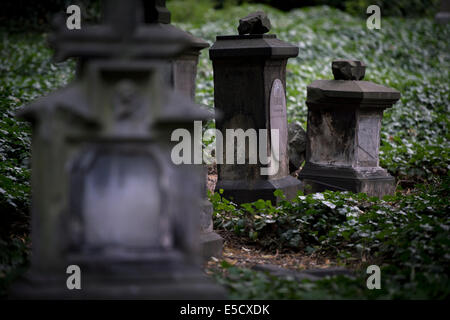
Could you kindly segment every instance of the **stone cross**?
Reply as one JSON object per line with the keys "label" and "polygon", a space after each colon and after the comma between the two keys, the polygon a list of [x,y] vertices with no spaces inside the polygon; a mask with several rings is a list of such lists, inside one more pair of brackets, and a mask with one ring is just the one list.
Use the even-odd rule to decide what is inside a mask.
{"label": "stone cross", "polygon": [[[147,24],[139,14],[142,10],[142,1],[105,1],[103,24],[70,32],[60,25],[50,38],[57,59],[78,58],[76,78],[72,83],[32,103],[21,110],[19,115],[33,123],[32,163],[32,265],[26,276],[13,287],[12,297],[73,299],[184,299],[223,298],[224,290],[206,279],[200,267],[199,236],[199,213],[202,207],[204,178],[201,166],[191,165],[174,165],[170,156],[174,143],[170,141],[172,130],[179,128],[192,130],[193,120],[205,120],[210,116],[185,96],[172,89],[167,82],[167,74],[172,62],[190,46],[190,41],[183,32],[156,24]],[[78,266],[81,271],[82,290],[68,290],[66,269],[72,265]]]}
{"label": "stone cross", "polygon": [[308,113],[306,163],[299,175],[305,185],[305,191],[318,192],[325,190],[344,190],[367,193],[368,195],[381,197],[387,194],[392,194],[395,188],[394,179],[387,171],[379,166],[379,151],[381,122],[384,109],[391,107],[400,97],[400,93],[393,89],[373,83],[362,80],[365,73],[365,66],[361,61],[345,60],[335,60],[332,64],[332,70],[336,80],[316,80],[307,87],[307,99]]}
{"label": "stone cross", "polygon": [[[275,190],[280,189],[289,197],[295,196],[301,182],[289,175],[289,164],[287,150],[287,141],[288,137],[287,128],[285,91],[286,81],[286,64],[288,58],[298,56],[298,47],[280,40],[273,34],[250,34],[241,35],[217,36],[217,40],[209,51],[214,71],[214,94],[215,108],[221,113],[222,117],[216,120],[216,128],[223,134],[223,149],[215,151],[223,161],[218,166],[218,179],[216,190],[224,189],[223,195],[237,203],[251,202],[259,199],[270,200],[276,203],[277,199],[273,194]],[[247,137],[242,141],[245,146],[242,153],[238,151],[239,138],[227,138],[226,134],[227,130],[239,131],[250,134],[254,132],[257,136],[253,142],[251,138]],[[271,166],[277,164],[276,170],[266,173],[262,169],[270,162]],[[278,132],[278,136],[272,138],[270,134],[271,128]],[[259,158],[253,164],[250,160],[251,156]],[[260,130],[268,130],[265,139]],[[227,158],[230,154],[234,162],[228,163]],[[273,152],[273,146],[278,146],[278,152]],[[234,145],[234,149],[228,150],[227,145]],[[239,153],[244,159],[239,163]],[[275,153],[278,160],[274,158]]]}

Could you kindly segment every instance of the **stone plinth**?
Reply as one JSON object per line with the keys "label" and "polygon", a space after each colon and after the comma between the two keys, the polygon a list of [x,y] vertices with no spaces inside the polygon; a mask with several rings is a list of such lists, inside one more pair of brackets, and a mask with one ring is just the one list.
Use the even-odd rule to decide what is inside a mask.
{"label": "stone plinth", "polygon": [[[392,194],[395,188],[394,178],[384,169],[379,166],[379,151],[381,122],[384,110],[392,106],[400,97],[400,93],[393,89],[373,83],[360,80],[317,80],[307,87],[307,95],[308,117],[306,163],[298,177],[305,183],[305,190],[312,192],[319,192],[325,190],[344,190],[367,193],[368,195],[381,197],[387,194]],[[365,66],[351,61],[346,65],[341,61],[332,64],[335,68],[339,66],[346,69],[336,73],[341,75],[346,74],[351,77],[356,74],[362,79]],[[352,72],[347,72],[352,68],[357,68]]]}
{"label": "stone plinth", "polygon": [[[289,175],[289,164],[287,150],[287,130],[285,90],[286,82],[286,64],[288,58],[298,56],[298,47],[280,40],[273,34],[251,34],[247,35],[218,36],[216,41],[209,51],[214,70],[214,90],[215,108],[220,111],[222,117],[216,120],[216,128],[223,133],[223,146],[227,146],[226,129],[232,129],[236,130],[241,129],[245,132],[249,129],[254,129],[258,134],[260,129],[279,129],[279,166],[276,174],[266,175],[261,173],[261,168],[266,167],[259,156],[256,163],[250,163],[249,144],[246,138],[246,160],[244,164],[229,164],[225,163],[227,149],[223,149],[224,164],[218,164],[218,178],[216,190],[224,189],[223,197],[232,199],[237,203],[251,202],[262,199],[277,201],[273,193],[276,189],[280,189],[289,197],[295,196],[300,185],[299,181]],[[269,136],[268,141],[269,155],[273,145]],[[258,135],[258,144],[261,140]]]}

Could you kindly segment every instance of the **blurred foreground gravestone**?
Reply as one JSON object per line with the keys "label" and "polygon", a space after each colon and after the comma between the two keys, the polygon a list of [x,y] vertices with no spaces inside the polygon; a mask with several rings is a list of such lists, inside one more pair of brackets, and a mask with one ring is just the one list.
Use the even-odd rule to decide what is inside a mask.
{"label": "blurred foreground gravestone", "polygon": [[[183,33],[189,40],[189,46],[183,53],[172,60],[171,69],[169,75],[169,81],[176,90],[182,93],[193,101],[195,101],[195,96],[197,67],[200,51],[210,45],[207,42],[188,33],[170,24],[170,12],[166,7],[165,0],[148,0],[144,2],[144,15],[146,23],[158,23],[160,27],[169,31],[174,30],[179,33]],[[200,243],[202,256],[206,259],[212,256],[218,257],[222,255],[223,240],[218,234],[213,231],[213,223],[212,218],[213,208],[211,203],[206,197],[206,178],[205,180],[204,198],[200,215]],[[205,170],[204,176],[207,176],[206,167]],[[211,112],[211,118],[215,116]]]}
{"label": "blurred foreground gravestone", "polygon": [[[35,102],[21,110],[20,116],[33,123],[32,157],[32,264],[27,275],[12,288],[12,297],[25,298],[152,299],[211,299],[224,297],[224,290],[206,278],[200,267],[199,238],[199,215],[204,197],[202,167],[197,165],[174,165],[170,156],[173,145],[170,138],[173,129],[182,128],[192,131],[193,120],[205,120],[211,115],[198,107],[187,97],[172,90],[167,75],[171,74],[172,60],[189,48],[191,42],[183,32],[156,24],[144,24],[144,17],[138,18],[145,1],[105,1],[103,24],[69,32],[60,21],[50,39],[55,49],[55,59],[61,60],[71,57],[79,58],[76,79],[67,86]],[[81,290],[68,290],[66,269],[71,264],[81,268]]]}
{"label": "blurred foreground gravestone", "polygon": [[[286,68],[287,58],[298,56],[298,47],[280,40],[273,34],[243,34],[241,35],[217,36],[217,40],[209,51],[214,71],[214,92],[215,108],[220,111],[222,117],[216,120],[216,127],[223,135],[223,143],[220,147],[216,140],[216,153],[223,161],[218,164],[218,179],[215,190],[223,189],[223,196],[237,203],[253,202],[259,199],[277,201],[274,191],[280,188],[289,199],[296,195],[300,182],[289,174],[289,165],[287,149],[288,140],[285,91],[286,81]],[[226,135],[233,130],[235,134],[244,133],[249,135],[244,138],[241,134],[238,138]],[[262,134],[261,130],[267,130],[267,144]],[[271,130],[277,131],[277,136],[271,137]],[[262,23],[252,20],[256,25]],[[256,16],[255,20],[264,18]],[[267,167],[269,172],[263,172]],[[239,162],[239,156],[243,161]]]}
{"label": "blurred foreground gravestone", "polygon": [[379,166],[379,151],[381,122],[384,110],[392,106],[400,97],[400,93],[393,89],[362,80],[364,76],[365,66],[359,61],[335,60],[332,65],[333,74],[342,80],[317,80],[307,87],[307,99],[308,113],[306,163],[299,175],[305,186],[305,190],[313,192],[320,192],[326,190],[343,190],[366,193],[370,196],[382,196],[393,193],[395,188],[394,178],[384,169]]}

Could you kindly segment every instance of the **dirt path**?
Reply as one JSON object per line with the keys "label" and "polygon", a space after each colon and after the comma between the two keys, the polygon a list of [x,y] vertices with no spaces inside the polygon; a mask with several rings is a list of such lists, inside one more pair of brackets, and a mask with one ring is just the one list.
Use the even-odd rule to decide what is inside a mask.
{"label": "dirt path", "polygon": [[337,264],[330,259],[326,257],[314,255],[307,255],[303,253],[291,252],[268,251],[263,249],[256,245],[246,242],[231,232],[220,230],[216,231],[224,238],[224,243],[223,256],[219,258],[212,257],[207,263],[207,268],[212,268],[218,265],[222,259],[226,261],[230,264],[236,266],[248,268],[252,268],[256,265],[276,265],[287,269],[296,270],[317,269],[328,268]]}

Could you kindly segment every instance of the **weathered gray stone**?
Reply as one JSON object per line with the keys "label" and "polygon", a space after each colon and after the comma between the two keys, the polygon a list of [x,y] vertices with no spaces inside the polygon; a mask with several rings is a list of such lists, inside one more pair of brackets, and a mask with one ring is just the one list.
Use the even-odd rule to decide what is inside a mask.
{"label": "weathered gray stone", "polygon": [[306,163],[299,175],[300,179],[311,188],[304,187],[311,192],[327,190],[344,190],[367,193],[368,195],[381,197],[384,195],[393,193],[395,186],[393,177],[389,175],[387,171],[379,166],[379,150],[381,123],[383,110],[392,106],[400,97],[400,93],[393,89],[365,81],[339,80],[317,80],[307,87],[307,97],[308,115],[307,138]]}
{"label": "weathered gray stone", "polygon": [[248,16],[239,20],[239,24],[238,29],[239,35],[250,34],[263,34],[269,32],[271,25],[270,21],[266,14],[262,11],[258,11],[248,15]]}
{"label": "weathered gray stone", "polygon": [[364,78],[366,66],[360,61],[356,60],[334,60],[332,63],[332,70],[335,80],[361,80]]}
{"label": "weathered gray stone", "polygon": [[306,152],[306,143],[307,139],[305,131],[299,122],[295,121],[288,124],[288,140],[289,138],[288,146],[289,166],[289,170],[291,173],[297,171],[305,160]]}
{"label": "weathered gray stone", "polygon": [[214,232],[210,232],[208,233],[201,233],[200,235],[200,239],[202,246],[202,256],[204,260],[206,260],[212,257],[220,258],[222,254],[223,246],[223,239],[221,236]]}
{"label": "weathered gray stone", "polygon": [[[209,119],[209,114],[162,81],[173,60],[191,45],[183,32],[147,23],[136,18],[142,10],[142,1],[105,1],[105,22],[98,26],[86,26],[79,32],[70,32],[64,27],[58,28],[50,39],[59,58],[77,57],[79,61],[76,78],[72,83],[22,109],[18,115],[33,123],[32,163],[32,264],[26,276],[13,287],[12,297],[46,299],[207,299],[224,297],[223,289],[208,280],[200,268],[201,256],[199,250],[199,213],[202,209],[204,176],[201,166],[175,165],[171,160],[170,152],[174,144],[169,137],[176,127],[192,130],[193,120]],[[66,269],[71,264],[81,268],[82,290],[68,290]]]}
{"label": "weathered gray stone", "polygon": [[223,238],[219,235],[213,231],[213,219],[212,221],[213,206],[209,200],[205,199],[203,205],[203,209],[201,213],[200,220],[200,237],[201,251],[202,257],[205,261],[211,257],[215,257],[218,258],[222,256],[223,244]]}
{"label": "weathered gray stone", "polygon": [[[295,57],[298,53],[298,48],[288,43],[278,40],[275,35],[252,35],[218,36],[216,41],[209,51],[214,70],[214,89],[215,109],[221,112],[222,117],[216,120],[216,128],[224,134],[223,146],[228,144],[225,133],[227,129],[255,130],[258,134],[260,129],[279,129],[279,142],[280,150],[279,169],[277,173],[272,175],[261,175],[261,168],[267,167],[259,157],[256,164],[251,164],[248,160],[243,164],[218,164],[218,179],[215,190],[224,189],[223,197],[232,198],[235,203],[251,202],[262,199],[277,201],[273,194],[276,189],[280,189],[289,197],[295,196],[300,185],[299,181],[289,175],[289,163],[287,151],[287,130],[285,89],[286,81],[286,65],[288,57]],[[250,152],[246,142],[246,155]],[[224,147],[223,159],[226,159],[226,151]],[[270,140],[268,150],[271,150]]]}

